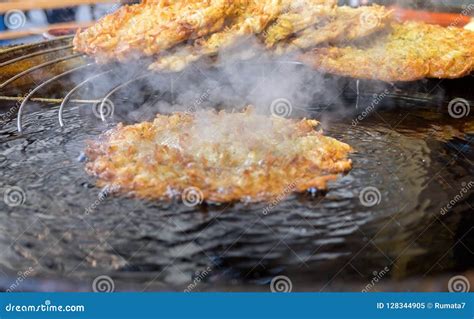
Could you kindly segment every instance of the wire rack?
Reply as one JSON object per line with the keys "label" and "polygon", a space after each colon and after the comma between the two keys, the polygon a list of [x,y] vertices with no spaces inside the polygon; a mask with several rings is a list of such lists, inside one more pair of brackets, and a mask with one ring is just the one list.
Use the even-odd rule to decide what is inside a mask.
{"label": "wire rack", "polygon": [[[119,72],[120,66],[113,64],[104,66],[98,65],[92,60],[83,54],[73,52],[72,36],[64,36],[44,42],[19,46],[8,49],[0,53],[0,101],[17,103],[16,111],[18,132],[23,132],[22,117],[29,102],[33,102],[45,104],[59,104],[58,117],[59,125],[64,127],[63,113],[68,104],[98,104],[102,120],[105,120],[103,110],[107,102],[118,92],[136,81],[152,75],[144,66],[137,66],[137,76],[130,74],[125,79],[121,73],[121,83],[113,86],[101,97],[84,98],[78,93],[87,85],[98,81],[115,72]],[[50,87],[49,93],[41,95],[37,93],[46,87]],[[74,81],[69,80],[74,77]]]}
{"label": "wire rack", "polygon": [[[29,103],[52,104],[59,105],[58,112],[58,122],[61,127],[65,126],[63,114],[69,104],[89,104],[96,105],[101,119],[105,122],[105,115],[104,108],[117,94],[133,84],[156,74],[147,70],[147,61],[142,61],[133,67],[128,66],[125,72],[120,64],[115,63],[104,65],[99,65],[92,59],[82,54],[74,52],[72,42],[73,36],[64,36],[42,42],[18,46],[0,52],[0,103],[15,103],[14,111],[19,132],[23,132],[22,118]],[[392,100],[385,104],[400,106],[407,103],[410,107],[423,105],[434,106],[441,110],[446,109],[450,101],[454,98],[463,98],[474,103],[474,94],[471,89],[473,77],[469,76],[462,79],[454,80],[425,80],[414,83],[407,83],[389,84],[390,92],[386,98]],[[333,81],[344,88],[340,91],[351,99],[358,99],[353,105],[358,105],[359,96],[371,98],[375,93],[383,91],[388,84],[375,81],[361,81],[353,79],[346,79],[343,85],[339,78]],[[80,91],[89,85],[102,84],[109,81],[112,75],[119,76],[120,80],[116,83],[110,83],[109,87],[99,96],[88,96]],[[286,63],[300,64],[295,62],[282,61]]]}

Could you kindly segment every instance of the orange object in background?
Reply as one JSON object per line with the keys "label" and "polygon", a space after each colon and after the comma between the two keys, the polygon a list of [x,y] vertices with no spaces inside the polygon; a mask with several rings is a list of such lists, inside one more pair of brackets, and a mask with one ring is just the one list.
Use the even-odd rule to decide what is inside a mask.
{"label": "orange object in background", "polygon": [[402,8],[394,6],[395,7],[391,7],[394,11],[394,15],[397,20],[402,21],[421,21],[430,24],[436,24],[444,26],[451,26],[464,27],[472,21],[472,17],[466,14],[460,13],[459,14],[453,13],[444,13],[424,11],[415,10]]}

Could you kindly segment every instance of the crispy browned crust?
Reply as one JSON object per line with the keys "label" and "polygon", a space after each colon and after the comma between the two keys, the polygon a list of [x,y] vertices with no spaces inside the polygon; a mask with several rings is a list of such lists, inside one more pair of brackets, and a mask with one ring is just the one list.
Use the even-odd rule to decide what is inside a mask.
{"label": "crispy browned crust", "polygon": [[[332,2],[313,0],[301,0],[288,4],[283,3],[278,5],[279,1],[269,0],[260,0],[255,3],[249,3],[228,27],[203,39],[198,39],[192,43],[187,43],[157,57],[157,61],[150,65],[149,69],[157,71],[170,71],[177,72],[205,56],[213,55],[224,49],[231,47],[240,37],[259,34],[262,41],[267,48],[274,51],[278,55],[304,50],[326,42],[350,41],[380,31],[388,26],[391,18],[391,12],[384,7],[376,5],[354,9],[349,7],[335,7]],[[288,42],[284,40],[300,31],[302,31]]]}
{"label": "crispy browned crust", "polygon": [[99,186],[110,185],[124,193],[130,193],[140,198],[155,199],[165,199],[181,195],[191,188],[197,190],[204,201],[213,202],[252,201],[267,201],[279,196],[285,196],[292,192],[303,192],[310,188],[326,189],[328,181],[336,179],[338,174],[351,169],[351,160],[347,158],[351,147],[330,137],[326,137],[314,129],[318,122],[313,120],[305,120],[299,121],[253,114],[250,109],[243,113],[205,112],[199,114],[177,113],[170,116],[158,115],[154,121],[127,126],[120,125],[116,128],[104,134],[98,141],[90,142],[87,148],[88,157],[87,172],[97,177]]}
{"label": "crispy browned crust", "polygon": [[185,68],[189,64],[198,60],[205,56],[216,54],[220,50],[227,49],[242,38],[261,33],[271,21],[273,21],[285,8],[281,1],[275,0],[253,0],[251,1],[246,1],[246,5],[239,8],[231,24],[222,30],[211,35],[205,38],[200,38],[192,43],[182,45],[158,57],[156,62],[149,66],[149,70],[161,70],[178,72]]}
{"label": "crispy browned crust", "polygon": [[301,52],[319,45],[328,44],[336,44],[342,42],[352,41],[357,39],[366,37],[370,35],[385,29],[389,26],[392,20],[392,12],[384,7],[377,5],[356,8],[346,7],[337,7],[333,9],[333,14],[327,16],[327,21],[319,25],[305,29],[287,43],[281,41],[275,50],[276,54],[290,53],[293,51],[297,51]]}
{"label": "crispy browned crust", "polygon": [[[334,37],[351,39],[362,35],[353,33],[365,22],[361,14],[372,20],[383,20],[378,16],[387,12],[384,7],[374,6],[355,9],[348,7],[336,7],[336,1],[332,0],[201,0],[182,1],[161,0],[157,1],[146,1],[138,5],[124,6],[116,12],[105,17],[85,31],[77,33],[74,42],[75,50],[93,56],[100,62],[116,61],[126,61],[146,56],[153,56],[157,58],[157,62],[151,65],[149,69],[178,71],[204,56],[215,54],[220,50],[230,47],[244,36],[260,36],[264,45],[271,49],[295,33],[327,20],[331,22],[321,33],[327,37],[338,33]],[[320,42],[320,37],[312,37],[317,33],[310,30],[299,37],[303,44],[297,43],[288,46],[312,47]],[[384,23],[377,23],[367,29],[380,29]],[[334,22],[335,17],[340,18]]]}
{"label": "crispy browned crust", "polygon": [[310,5],[310,1],[307,0],[299,6],[294,5],[288,10],[279,16],[277,20],[264,32],[264,41],[267,48],[273,48],[278,43],[286,39],[293,34],[319,23],[322,21],[329,19],[335,15],[336,10],[333,6],[329,6],[325,4],[319,5]]}
{"label": "crispy browned crust", "polygon": [[100,61],[119,60],[124,61],[129,59],[157,54],[172,47],[181,42],[188,39],[198,38],[217,31],[222,28],[227,17],[237,10],[236,4],[231,0],[214,0],[164,1],[150,1],[135,5],[122,7],[116,12],[105,17],[90,28],[77,34],[74,40],[74,47],[76,51],[86,53],[94,56]]}
{"label": "crispy browned crust", "polygon": [[401,24],[394,24],[391,31],[376,36],[369,44],[363,43],[345,46],[317,48],[301,56],[300,60],[321,71],[357,78],[382,80],[387,82],[402,81],[411,81],[426,78],[458,78],[470,74],[474,68],[474,32],[454,27],[445,28],[440,26],[426,24],[418,22],[408,22]]}
{"label": "crispy browned crust", "polygon": [[75,50],[94,56],[101,63],[115,60],[126,61],[151,55],[155,61],[149,68],[158,71],[181,71],[191,63],[205,57],[217,54],[220,50],[232,48],[241,38],[256,35],[268,49],[276,55],[306,52],[299,59],[320,71],[357,78],[391,81],[410,81],[426,78],[457,78],[470,74],[474,67],[474,32],[454,27],[447,28],[417,22],[393,23],[390,10],[382,6],[374,5],[360,8],[336,7],[334,0],[186,0],[156,0],[125,7],[106,17],[90,28],[77,34],[74,40]]}

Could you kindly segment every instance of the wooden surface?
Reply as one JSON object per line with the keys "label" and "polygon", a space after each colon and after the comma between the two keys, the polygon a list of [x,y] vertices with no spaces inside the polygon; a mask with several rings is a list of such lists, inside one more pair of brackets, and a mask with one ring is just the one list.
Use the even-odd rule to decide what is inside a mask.
{"label": "wooden surface", "polygon": [[431,24],[438,24],[446,27],[451,26],[463,27],[472,21],[469,15],[461,13],[457,14],[453,13],[446,13],[432,12],[416,10],[406,9],[398,7],[392,7],[394,10],[395,16],[398,20],[403,21],[407,21],[411,20],[420,21]]}
{"label": "wooden surface", "polygon": [[0,32],[0,40],[5,40],[22,38],[27,37],[33,35],[40,35],[54,29],[75,29],[82,28],[90,26],[94,22],[84,22],[80,23],[74,22],[69,22],[67,23],[61,23],[40,27],[31,28],[8,31],[4,32]]}
{"label": "wooden surface", "polygon": [[[129,1],[113,0],[14,0],[4,1],[0,0],[0,15],[11,10],[17,10],[26,11],[34,9],[50,9],[70,7],[85,5],[105,3],[116,4],[125,3]],[[92,22],[75,23],[77,22],[69,22],[67,23],[62,23],[40,27],[24,28],[19,28],[19,29],[0,32],[0,40],[5,40],[16,39],[44,33],[54,29],[75,29],[89,26]]]}
{"label": "wooden surface", "polygon": [[109,3],[120,3],[120,0],[9,0],[11,1],[0,2],[0,13],[4,13],[10,10],[22,10],[24,11],[34,9],[52,9],[57,8],[72,7],[80,5],[88,4]]}

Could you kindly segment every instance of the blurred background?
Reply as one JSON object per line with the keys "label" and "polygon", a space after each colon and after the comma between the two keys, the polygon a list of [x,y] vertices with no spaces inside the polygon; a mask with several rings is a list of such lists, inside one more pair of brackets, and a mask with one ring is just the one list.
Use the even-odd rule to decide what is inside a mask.
{"label": "blurred background", "polygon": [[64,33],[71,32],[71,29],[86,27],[96,20],[116,10],[123,4],[134,3],[140,1],[124,0],[120,1],[116,0],[36,0],[28,1],[15,0],[11,1],[0,1],[0,46],[11,45],[28,42],[32,42]]}
{"label": "blurred background", "polygon": [[[86,27],[99,18],[118,9],[122,4],[140,2],[131,0],[48,0],[32,0],[28,1],[16,0],[0,1],[0,46],[4,46],[36,41],[50,37],[63,34],[80,27]],[[472,17],[474,13],[474,0],[380,0],[376,1],[362,0],[340,0],[341,5],[359,6],[375,3],[399,7],[436,12],[459,13]]]}

